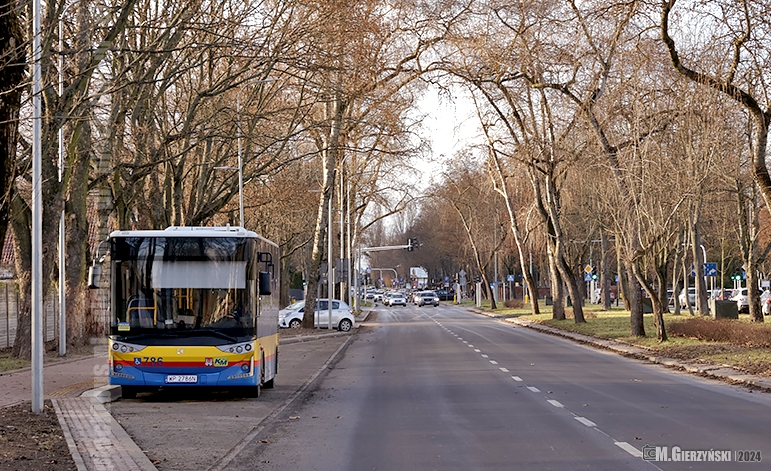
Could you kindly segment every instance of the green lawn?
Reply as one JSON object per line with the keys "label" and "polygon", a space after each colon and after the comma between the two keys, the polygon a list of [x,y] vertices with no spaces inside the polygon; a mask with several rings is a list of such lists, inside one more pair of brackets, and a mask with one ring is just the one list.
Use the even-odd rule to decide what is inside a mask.
{"label": "green lawn", "polygon": [[0,372],[3,372],[30,366],[30,362],[27,360],[12,358],[9,351],[7,350],[0,353]]}

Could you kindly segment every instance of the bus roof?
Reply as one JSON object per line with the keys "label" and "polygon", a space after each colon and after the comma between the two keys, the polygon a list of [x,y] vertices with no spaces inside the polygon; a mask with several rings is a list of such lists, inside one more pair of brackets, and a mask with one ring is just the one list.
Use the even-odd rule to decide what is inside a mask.
{"label": "bus roof", "polygon": [[129,231],[123,230],[114,231],[110,234],[109,238],[136,237],[226,237],[257,238],[276,246],[278,245],[271,241],[260,236],[256,233],[237,226],[231,226],[208,227],[171,226],[163,230],[133,230]]}

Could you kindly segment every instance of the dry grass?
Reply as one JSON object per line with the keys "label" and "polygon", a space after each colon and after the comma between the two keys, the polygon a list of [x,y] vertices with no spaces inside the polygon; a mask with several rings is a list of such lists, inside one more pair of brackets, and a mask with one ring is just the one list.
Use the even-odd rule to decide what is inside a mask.
{"label": "dry grass", "polygon": [[771,348],[771,326],[766,325],[766,323],[760,324],[751,323],[741,320],[722,319],[716,320],[705,318],[691,318],[678,322],[672,322],[668,325],[669,335],[695,339],[710,342],[721,342],[748,347]]}

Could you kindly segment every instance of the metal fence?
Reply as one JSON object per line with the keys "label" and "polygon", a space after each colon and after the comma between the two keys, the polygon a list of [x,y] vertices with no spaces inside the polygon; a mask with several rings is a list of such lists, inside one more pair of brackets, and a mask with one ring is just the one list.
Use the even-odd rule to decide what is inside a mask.
{"label": "metal fence", "polygon": [[[17,283],[12,280],[2,280],[0,283],[0,349],[12,346],[14,341],[17,329],[18,309],[18,301],[19,297]],[[45,315],[44,341],[55,340],[58,329],[58,299],[56,295],[45,297],[43,306]]]}

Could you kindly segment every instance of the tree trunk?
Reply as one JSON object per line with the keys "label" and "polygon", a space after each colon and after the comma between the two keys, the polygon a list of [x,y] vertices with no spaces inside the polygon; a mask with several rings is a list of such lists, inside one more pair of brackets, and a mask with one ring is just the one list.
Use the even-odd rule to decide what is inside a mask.
{"label": "tree trunk", "polygon": [[608,238],[606,233],[603,229],[601,232],[601,251],[602,251],[600,263],[600,279],[602,302],[602,310],[607,311],[611,309],[610,282],[611,275],[610,266],[610,248]]}
{"label": "tree trunk", "polygon": [[628,288],[626,293],[626,297],[629,302],[630,317],[631,335],[638,337],[645,337],[645,333],[643,312],[641,300],[641,285],[634,275],[634,271],[633,262],[629,261],[626,266]]}
{"label": "tree trunk", "polygon": [[17,327],[12,353],[13,358],[31,359],[31,218],[31,211],[29,207],[16,190],[11,203],[12,217],[11,221],[14,234],[14,251],[18,288]]}
{"label": "tree trunk", "polygon": [[[315,298],[320,281],[319,271],[322,261],[322,257],[326,254],[325,245],[328,236],[332,238],[332,234],[326,234],[329,220],[332,216],[328,210],[330,200],[333,196],[335,188],[335,178],[334,174],[337,158],[340,152],[339,145],[340,134],[342,128],[345,105],[340,97],[336,96],[327,110],[330,121],[329,137],[325,148],[322,152],[324,169],[323,176],[323,182],[324,194],[320,199],[312,254],[307,286],[305,307],[302,326],[308,328],[314,328],[314,316],[316,302]],[[334,266],[328,266],[328,271],[333,270]],[[328,291],[332,293],[331,286]]]}
{"label": "tree trunk", "polygon": [[26,50],[25,36],[18,17],[18,2],[6,1],[0,4],[0,163],[0,227],[0,248],[4,242],[9,224],[11,209],[11,196],[13,192],[13,181],[16,171],[19,113],[21,105],[21,95],[23,88],[19,86],[25,79]]}
{"label": "tree trunk", "polygon": [[551,290],[553,305],[553,313],[552,318],[555,320],[565,320],[564,291],[563,280],[561,276],[552,250],[549,244],[547,244],[547,252],[549,264],[551,283]]}

